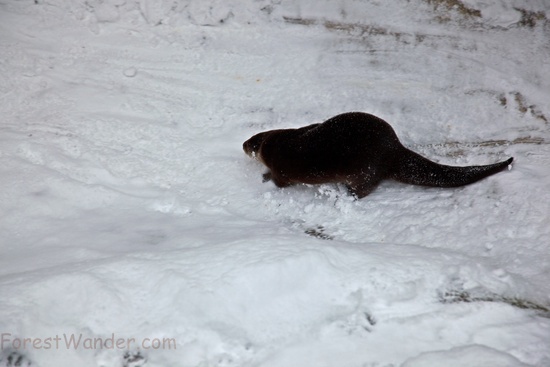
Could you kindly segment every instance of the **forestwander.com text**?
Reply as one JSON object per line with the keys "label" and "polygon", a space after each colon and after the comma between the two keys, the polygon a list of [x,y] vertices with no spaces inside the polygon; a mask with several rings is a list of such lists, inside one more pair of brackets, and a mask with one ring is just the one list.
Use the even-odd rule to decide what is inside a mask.
{"label": "forestwander.com text", "polygon": [[110,337],[91,337],[80,334],[65,334],[42,338],[34,337],[17,337],[9,333],[2,333],[0,341],[0,350],[22,350],[39,349],[50,350],[71,349],[75,350],[80,349],[94,350],[107,349],[111,349],[130,350],[134,349],[155,350],[162,349],[173,350],[177,349],[177,343],[175,338],[128,338],[116,337],[113,332]]}

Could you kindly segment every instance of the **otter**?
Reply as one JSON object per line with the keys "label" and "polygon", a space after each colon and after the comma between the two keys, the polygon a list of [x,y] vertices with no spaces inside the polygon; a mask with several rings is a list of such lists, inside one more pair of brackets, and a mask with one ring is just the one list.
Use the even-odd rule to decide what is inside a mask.
{"label": "otter", "polygon": [[429,160],[402,145],[392,127],[384,120],[368,113],[350,112],[335,116],[323,122],[299,128],[271,130],[259,133],[244,142],[243,149],[245,153],[263,163],[270,170],[263,175],[265,181],[271,180],[279,187],[285,187],[296,184],[344,183],[350,194],[359,199],[371,193],[382,180],[391,179],[408,184],[436,187],[456,187],[470,184],[506,169],[513,162],[513,157],[495,164],[462,167],[442,165]]}

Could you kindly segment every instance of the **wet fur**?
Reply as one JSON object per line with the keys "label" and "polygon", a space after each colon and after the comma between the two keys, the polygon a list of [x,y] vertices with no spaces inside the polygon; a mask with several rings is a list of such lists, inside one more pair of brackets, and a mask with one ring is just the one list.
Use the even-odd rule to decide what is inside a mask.
{"label": "wet fur", "polygon": [[439,187],[455,187],[469,184],[506,169],[514,158],[491,165],[459,167],[442,165],[429,160],[403,146],[391,126],[382,119],[366,113],[350,112],[333,117],[322,123],[295,129],[271,130],[254,135],[243,144],[243,148],[246,153],[262,162],[270,169],[264,176],[264,181],[272,180],[279,188],[297,184],[345,183],[349,192],[359,199],[371,193],[382,180],[391,179],[410,184]]}

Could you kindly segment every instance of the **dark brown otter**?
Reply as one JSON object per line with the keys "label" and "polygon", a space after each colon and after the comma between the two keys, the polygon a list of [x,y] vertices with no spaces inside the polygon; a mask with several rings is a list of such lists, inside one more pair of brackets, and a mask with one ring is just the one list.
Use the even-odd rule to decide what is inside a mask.
{"label": "dark brown otter", "polygon": [[284,129],[267,131],[254,135],[243,144],[243,149],[248,155],[260,161],[270,169],[264,176],[264,181],[271,180],[280,188],[299,183],[307,184],[344,183],[351,194],[358,198],[366,197],[383,179],[393,179],[404,183],[438,187],[455,187],[469,184],[506,169],[512,162],[513,158],[492,165],[456,167],[438,164],[425,158],[403,146],[391,126],[381,118],[365,113],[351,112],[335,116],[324,122],[295,129]]}

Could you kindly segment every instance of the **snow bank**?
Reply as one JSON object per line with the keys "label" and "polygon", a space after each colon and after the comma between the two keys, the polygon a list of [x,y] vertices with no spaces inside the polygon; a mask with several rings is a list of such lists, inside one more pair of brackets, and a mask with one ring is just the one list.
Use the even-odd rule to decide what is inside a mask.
{"label": "snow bank", "polygon": [[[0,125],[0,331],[2,338],[1,366],[29,363],[39,366],[411,366],[454,365],[543,366],[550,364],[549,283],[548,129],[550,86],[547,6],[543,1],[526,4],[510,0],[495,4],[479,1],[411,3],[309,1],[73,1],[7,1],[0,4],[0,110],[4,119]],[[406,146],[443,163],[460,165],[489,163],[514,155],[514,168],[468,187],[449,190],[420,188],[387,182],[362,201],[353,201],[340,186],[294,187],[282,190],[261,182],[262,166],[242,154],[241,143],[251,135],[266,129],[305,125],[351,109],[370,112],[389,120]]]}

